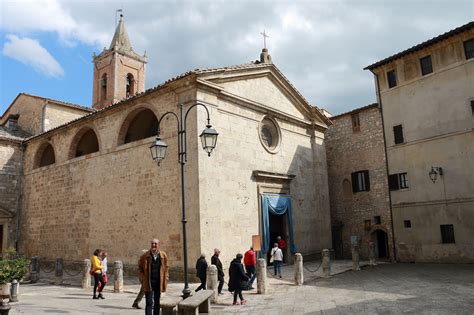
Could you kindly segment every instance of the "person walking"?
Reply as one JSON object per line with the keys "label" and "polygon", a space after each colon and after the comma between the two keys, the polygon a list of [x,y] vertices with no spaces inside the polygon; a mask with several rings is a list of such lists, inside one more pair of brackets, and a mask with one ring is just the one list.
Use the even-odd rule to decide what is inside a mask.
{"label": "person walking", "polygon": [[249,250],[245,252],[244,257],[244,263],[247,274],[247,275],[250,279],[248,285],[248,289],[250,290],[254,289],[252,286],[256,276],[256,254],[252,247],[251,246]]}
{"label": "person walking", "polygon": [[204,253],[202,253],[200,257],[198,259],[196,263],[196,267],[197,275],[201,282],[200,286],[194,291],[196,292],[202,289],[206,290],[206,280],[207,270],[208,264],[205,258],[206,257]]}
{"label": "person walking", "polygon": [[[139,305],[139,304],[143,298],[144,294],[145,294],[143,285],[142,284],[140,279],[140,290],[138,294],[132,305],[132,308],[141,309],[141,308]],[[148,250],[144,249],[142,251],[142,255],[148,252]],[[140,261],[140,259],[138,263],[139,265]]]}
{"label": "person walking", "polygon": [[211,258],[211,264],[216,265],[218,273],[218,282],[219,280],[218,289],[218,294],[220,295],[224,294],[222,292],[222,290],[224,283],[224,276],[223,267],[221,262],[219,258],[220,252],[220,250],[216,248],[214,250],[214,254]]}
{"label": "person walking", "polygon": [[158,239],[154,238],[151,242],[151,246],[150,250],[142,255],[139,262],[139,275],[145,294],[146,303],[145,312],[146,315],[160,315],[160,297],[161,293],[166,292],[167,284],[169,277],[168,257],[164,251],[159,251],[160,243]]}
{"label": "person walking", "polygon": [[108,282],[107,269],[108,271],[108,253],[104,251],[102,251],[101,256],[101,263],[103,267],[102,270],[102,274],[104,285],[103,283],[104,287]]}
{"label": "person walking", "polygon": [[[94,299],[105,299],[102,294],[102,290],[103,290],[105,284],[104,283],[102,272],[103,266],[99,257],[101,253],[101,249],[96,249],[93,254],[93,255],[91,259],[92,268],[92,272],[94,277],[93,298]],[[97,291],[99,292],[97,296]],[[99,286],[100,283],[100,288]]]}
{"label": "person walking", "polygon": [[281,277],[282,279],[281,272],[281,267],[283,260],[283,253],[281,249],[279,248],[278,243],[274,243],[274,246],[271,251],[271,255],[273,259],[274,269],[274,274],[276,277],[278,273],[280,279]]}
{"label": "person walking", "polygon": [[231,262],[229,270],[229,291],[234,292],[233,305],[238,305],[237,297],[241,298],[240,299],[240,304],[246,304],[247,301],[243,298],[242,291],[245,287],[246,289],[249,279],[249,277],[245,274],[243,266],[241,261],[243,257],[242,254],[238,253],[235,259]]}

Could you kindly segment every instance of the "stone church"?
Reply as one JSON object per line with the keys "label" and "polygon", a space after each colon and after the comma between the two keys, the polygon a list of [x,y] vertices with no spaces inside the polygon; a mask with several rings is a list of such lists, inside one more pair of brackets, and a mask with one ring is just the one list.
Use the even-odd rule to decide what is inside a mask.
{"label": "stone church", "polygon": [[149,147],[154,143],[159,118],[168,111],[179,113],[180,103],[186,109],[199,102],[208,107],[211,125],[219,134],[216,147],[210,156],[201,148],[199,136],[207,123],[206,111],[200,106],[193,107],[187,118],[187,162],[185,168],[185,192],[187,208],[187,232],[189,261],[193,262],[201,252],[212,254],[213,248],[220,248],[225,266],[239,252],[245,251],[252,243],[252,235],[259,235],[264,253],[278,234],[289,242],[286,254],[297,251],[305,255],[317,255],[324,248],[331,248],[331,231],[324,133],[331,121],[316,107],[311,106],[277,67],[272,62],[267,50],[263,49],[259,60],[250,63],[213,69],[191,70],[145,91],[145,66],[148,58],[134,52],[121,17],[110,47],[93,58],[93,109],[21,93],[0,119],[0,232],[2,249],[15,246],[28,256],[39,256],[47,260],[63,257],[65,261],[80,261],[90,256],[95,248],[106,248],[112,260],[122,260],[126,266],[134,266],[143,248],[148,248],[151,237],[160,238],[163,250],[168,253],[172,271],[179,273],[182,268],[182,237],[180,171],[178,160],[178,132],[175,118],[161,121],[161,137],[168,145],[167,157],[157,166],[151,157]]}

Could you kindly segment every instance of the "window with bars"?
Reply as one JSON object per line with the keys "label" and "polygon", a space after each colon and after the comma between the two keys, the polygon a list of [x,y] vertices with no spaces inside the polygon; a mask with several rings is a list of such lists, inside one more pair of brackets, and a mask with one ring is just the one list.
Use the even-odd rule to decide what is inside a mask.
{"label": "window with bars", "polygon": [[469,40],[468,40],[463,43],[464,47],[464,50],[466,59],[469,59],[474,58],[474,38]]}
{"label": "window with bars", "polygon": [[393,127],[394,137],[394,142],[395,144],[399,144],[404,143],[404,141],[403,128],[401,124]]}
{"label": "window with bars", "polygon": [[429,74],[433,72],[432,62],[431,55],[429,55],[425,57],[420,59],[421,71],[421,72],[423,76]]}
{"label": "window with bars", "polygon": [[449,243],[455,243],[454,230],[454,226],[451,224],[447,224],[445,225],[440,225],[442,243],[446,244]]}
{"label": "window with bars", "polygon": [[365,170],[361,171],[355,172],[351,174],[352,183],[352,187],[353,193],[355,193],[365,191],[370,191],[370,183],[369,172],[368,170]]}
{"label": "window with bars", "polygon": [[392,70],[387,72],[388,87],[391,88],[397,86],[396,70]]}
{"label": "window with bars", "polygon": [[394,190],[405,189],[409,187],[408,184],[408,177],[406,171],[405,173],[401,173],[389,175],[389,188],[390,190]]}

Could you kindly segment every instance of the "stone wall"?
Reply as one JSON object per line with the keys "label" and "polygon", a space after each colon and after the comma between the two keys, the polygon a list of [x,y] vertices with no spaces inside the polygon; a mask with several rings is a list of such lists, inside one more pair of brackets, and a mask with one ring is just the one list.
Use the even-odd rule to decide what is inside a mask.
{"label": "stone wall", "polygon": [[[358,236],[361,242],[361,258],[368,259],[368,242],[377,240],[374,232],[381,230],[388,234],[389,255],[393,260],[393,247],[388,189],[384,143],[381,115],[377,105],[373,105],[331,118],[333,125],[329,127],[326,133],[326,147],[328,168],[331,214],[331,222],[334,234],[340,232],[340,236],[334,235],[336,239],[342,236],[342,242],[332,242],[337,255],[346,258],[351,258],[351,236]],[[351,173],[368,169],[370,180],[370,191],[352,192]],[[353,131],[351,114],[358,114],[360,122],[360,131]],[[381,224],[375,224],[374,216],[381,216]],[[370,227],[365,225],[366,220],[370,220]]]}
{"label": "stone wall", "polygon": [[18,204],[20,179],[21,161],[20,144],[15,141],[11,141],[0,139],[0,225],[3,225],[3,230],[2,241],[0,245],[0,250],[15,246],[16,216]]}
{"label": "stone wall", "polygon": [[[294,210],[293,214],[295,234],[295,242],[299,251],[305,255],[319,254],[323,248],[331,248],[329,208],[323,133],[315,130],[312,124],[304,124],[288,118],[279,117],[277,111],[291,112],[297,110],[287,97],[279,97],[280,89],[275,87],[265,88],[272,81],[262,78],[255,80],[259,84],[252,84],[252,80],[246,80],[244,85],[240,81],[225,84],[226,90],[240,96],[260,94],[259,98],[267,107],[258,110],[231,98],[222,97],[200,90],[197,97],[217,106],[211,108],[212,124],[220,134],[215,152],[209,158],[199,147],[199,196],[201,212],[201,241],[204,253],[211,253],[214,247],[220,248],[223,262],[226,267],[238,252],[244,253],[252,243],[252,235],[261,235],[262,217],[260,202],[260,193],[289,193],[292,198]],[[281,144],[279,150],[274,154],[268,152],[263,146],[259,137],[259,124],[266,115],[275,118],[281,130]],[[273,173],[296,175],[287,187],[276,180],[259,181],[252,175],[255,170]],[[199,114],[199,120],[204,122],[205,114],[202,110]],[[304,117],[300,111],[297,117]]]}
{"label": "stone wall", "polygon": [[45,106],[43,112],[43,131],[47,131],[61,125],[80,117],[88,113],[88,112],[74,108],[70,107],[62,106],[49,102]]}
{"label": "stone wall", "polygon": [[[128,114],[139,107],[150,109],[158,116],[169,110],[177,111],[178,97],[192,98],[185,89],[179,94],[161,91],[143,97],[122,107],[106,111],[28,141],[25,156],[25,183],[22,220],[22,236],[21,248],[30,256],[38,255],[48,259],[62,257],[70,262],[90,257],[95,248],[103,248],[107,250],[112,260],[121,260],[126,264],[135,265],[142,249],[149,248],[149,240],[154,237],[161,239],[162,247],[169,255],[171,266],[175,269],[181,265],[182,252],[180,195],[177,156],[177,134],[174,121],[165,121],[162,127],[162,135],[169,146],[167,158],[159,168],[152,160],[148,147],[156,140],[152,137],[118,146],[119,131]],[[97,134],[100,148],[99,152],[75,158],[70,157],[70,146],[75,134],[84,127],[91,127]],[[56,164],[34,169],[34,158],[37,150],[47,140],[53,145],[56,156]],[[190,223],[188,235],[190,239],[197,239],[196,224]],[[189,166],[189,190],[193,190],[192,166]],[[196,209],[195,202],[189,194],[188,204],[191,209]],[[191,146],[196,140],[189,140]]]}

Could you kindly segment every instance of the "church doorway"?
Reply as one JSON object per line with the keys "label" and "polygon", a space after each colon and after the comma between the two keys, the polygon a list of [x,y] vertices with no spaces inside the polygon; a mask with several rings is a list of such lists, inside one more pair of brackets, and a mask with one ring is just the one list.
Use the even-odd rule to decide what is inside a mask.
{"label": "church doorway", "polygon": [[389,257],[388,237],[386,232],[382,230],[377,230],[373,232],[372,240],[373,239],[374,240],[376,253],[376,257],[381,258],[389,258]]}
{"label": "church doorway", "polygon": [[269,256],[273,246],[277,241],[277,237],[280,236],[287,244],[286,248],[281,251],[283,251],[284,261],[288,261],[288,254],[289,252],[287,227],[288,223],[287,216],[286,214],[280,215],[276,215],[269,212],[269,227],[270,237],[268,246],[269,250]]}

